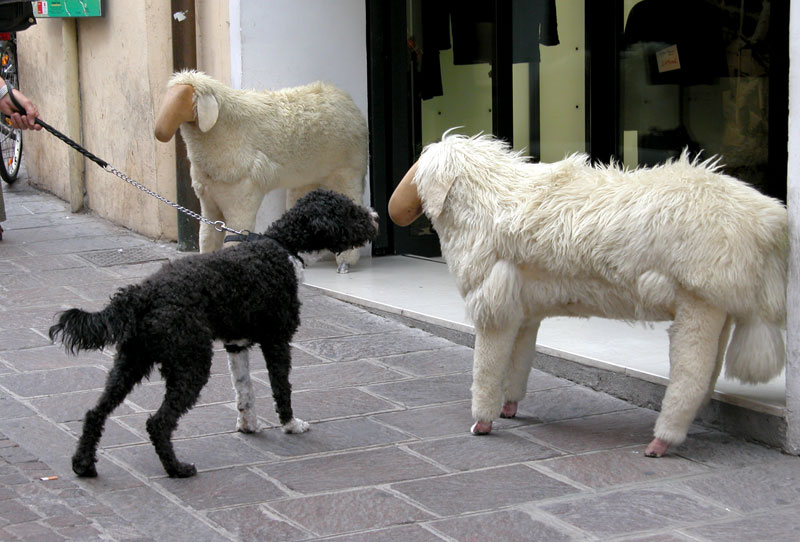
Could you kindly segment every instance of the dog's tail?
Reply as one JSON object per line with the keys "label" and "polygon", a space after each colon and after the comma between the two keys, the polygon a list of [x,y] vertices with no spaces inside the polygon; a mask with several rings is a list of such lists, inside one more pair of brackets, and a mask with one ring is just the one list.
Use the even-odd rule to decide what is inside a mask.
{"label": "dog's tail", "polygon": [[125,334],[129,321],[113,317],[114,309],[110,306],[99,312],[89,312],[75,308],[69,309],[59,314],[57,323],[49,328],[49,337],[54,341],[61,337],[62,343],[70,353],[75,354],[82,350],[99,350],[111,344],[118,343]]}
{"label": "dog's tail", "polygon": [[725,373],[726,377],[737,379],[745,383],[754,384],[767,382],[781,373],[784,367],[786,357],[783,334],[780,326],[756,317],[748,320],[737,320],[733,335],[727,349],[725,361]]}

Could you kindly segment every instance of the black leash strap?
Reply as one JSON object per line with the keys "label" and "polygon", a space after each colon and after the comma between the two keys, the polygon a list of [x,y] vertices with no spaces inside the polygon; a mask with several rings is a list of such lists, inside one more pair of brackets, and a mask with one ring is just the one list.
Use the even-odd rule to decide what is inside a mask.
{"label": "black leash strap", "polygon": [[[36,118],[35,123],[42,126],[44,129],[63,142],[98,165],[105,170],[117,176],[142,191],[171,206],[177,210],[197,220],[212,226],[217,231],[226,231],[238,235],[243,235],[243,232],[227,227],[223,221],[212,221],[189,209],[167,199],[137,182],[126,175],[107,162],[99,158],[59,131],[39,118]],[[24,115],[25,111],[24,107],[19,103],[14,94],[12,87],[8,85],[8,95],[17,111]]]}

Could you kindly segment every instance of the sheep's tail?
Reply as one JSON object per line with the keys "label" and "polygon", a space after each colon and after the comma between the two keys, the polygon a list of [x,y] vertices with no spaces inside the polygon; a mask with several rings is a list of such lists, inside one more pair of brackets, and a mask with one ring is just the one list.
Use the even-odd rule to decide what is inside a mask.
{"label": "sheep's tail", "polygon": [[726,377],[737,379],[745,383],[752,384],[765,383],[781,373],[785,364],[786,355],[782,330],[780,326],[756,317],[748,320],[737,320],[733,335],[727,349],[725,361],[725,373]]}
{"label": "sheep's tail", "polygon": [[99,350],[109,345],[118,343],[125,334],[131,322],[126,319],[115,318],[115,310],[110,306],[100,312],[89,312],[75,308],[64,311],[58,316],[58,322],[49,329],[49,337],[55,342],[60,336],[63,344],[70,353],[75,354],[82,350]]}

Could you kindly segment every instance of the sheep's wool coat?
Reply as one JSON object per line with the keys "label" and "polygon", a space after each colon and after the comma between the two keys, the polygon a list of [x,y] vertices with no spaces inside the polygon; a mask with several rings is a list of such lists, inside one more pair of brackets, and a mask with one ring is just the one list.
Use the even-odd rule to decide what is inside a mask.
{"label": "sheep's wool coat", "polygon": [[[200,72],[185,71],[174,74],[168,85],[192,85],[197,123],[182,123],[181,133],[187,144],[194,185],[202,184],[200,172],[215,182],[230,182],[248,178],[265,189],[311,185],[324,181],[331,173],[341,169],[356,170],[352,177],[360,181],[366,172],[367,130],[363,115],[347,93],[330,84],[319,82],[297,87],[263,92],[233,89]],[[355,191],[349,186],[337,187],[326,181],[326,187],[349,194]]]}
{"label": "sheep's wool coat", "polygon": [[532,163],[502,142],[487,136],[468,137],[445,134],[441,142],[427,146],[420,157],[414,181],[425,211],[440,236],[442,250],[473,321],[480,328],[497,328],[518,317],[537,320],[550,316],[597,316],[631,320],[662,320],[674,318],[676,297],[680,290],[726,312],[743,332],[761,329],[767,337],[752,348],[774,348],[781,359],[755,375],[743,376],[743,380],[760,381],[772,376],[783,366],[783,343],[778,327],[784,323],[788,241],[786,208],[779,202],[763,195],[746,184],[720,173],[717,162],[690,160],[687,155],[661,166],[626,171],[617,166],[593,166],[586,155],[577,154],[555,163]]}

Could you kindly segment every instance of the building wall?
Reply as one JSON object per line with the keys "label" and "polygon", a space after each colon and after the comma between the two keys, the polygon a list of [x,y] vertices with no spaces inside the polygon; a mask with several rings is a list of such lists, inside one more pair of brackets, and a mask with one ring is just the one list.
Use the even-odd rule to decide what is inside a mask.
{"label": "building wall", "polygon": [[[37,106],[41,116],[44,120],[73,138],[79,136],[66,128],[66,112],[65,63],[62,41],[62,21],[40,19],[38,24],[23,32],[18,33],[18,58],[20,81],[20,88]],[[65,200],[69,200],[69,177],[63,166],[68,162],[69,148],[43,131],[41,132],[26,132],[23,136],[23,160],[31,177],[31,183],[55,194]]]}
{"label": "building wall", "polygon": [[787,351],[786,386],[787,436],[784,448],[791,453],[800,454],[800,219],[800,141],[800,6],[795,2],[791,4],[790,21],[790,63],[788,169],[787,203],[789,211],[790,256],[789,269],[789,280],[787,296]]}
{"label": "building wall", "polygon": [[[38,24],[18,34],[21,89],[36,103],[44,120],[78,140],[89,150],[139,182],[171,200],[175,199],[175,162],[174,143],[162,144],[153,138],[154,120],[172,70],[171,20],[170,3],[162,0],[117,0],[105,3],[103,17],[71,20],[39,18]],[[87,161],[82,174],[86,192],[85,208],[151,238],[176,240],[176,211]],[[34,185],[69,200],[69,163],[75,152],[45,132],[25,133],[24,161]],[[230,63],[227,1],[197,0],[198,67],[225,81],[230,81]],[[76,23],[78,59],[74,64],[64,57],[64,28]],[[82,135],[66,128],[69,111],[77,111]],[[71,96],[64,83],[75,77],[79,80],[79,95]]]}
{"label": "building wall", "polygon": [[197,11],[197,45],[198,69],[229,85],[231,84],[231,42],[229,4],[227,0],[194,0]]}

